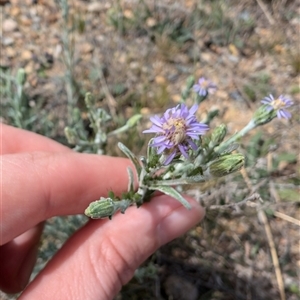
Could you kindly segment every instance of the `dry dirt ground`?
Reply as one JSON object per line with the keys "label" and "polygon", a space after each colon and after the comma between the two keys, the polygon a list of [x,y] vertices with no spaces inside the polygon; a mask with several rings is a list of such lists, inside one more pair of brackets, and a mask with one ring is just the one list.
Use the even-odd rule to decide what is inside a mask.
{"label": "dry dirt ground", "polygon": [[[219,109],[219,117],[212,124],[226,123],[230,134],[242,128],[248,121],[263,97],[271,93],[275,95],[288,95],[295,103],[291,110],[293,117],[291,121],[276,120],[250,135],[243,143],[241,150],[246,156],[250,153],[252,160],[244,172],[224,180],[190,188],[187,192],[192,194],[206,205],[226,204],[249,196],[254,190],[259,192],[265,202],[261,204],[254,203],[233,209],[208,210],[206,220],[184,236],[163,247],[148,260],[135,277],[115,299],[248,299],[259,300],[288,299],[300,299],[299,274],[300,261],[299,242],[299,119],[300,90],[299,83],[300,59],[299,23],[300,3],[296,1],[280,0],[253,0],[201,1],[191,0],[169,1],[132,0],[98,1],[69,1],[69,11],[64,19],[63,12],[66,1],[40,0],[11,0],[1,2],[1,47],[0,68],[15,74],[18,68],[24,68],[27,75],[25,90],[28,97],[28,109],[39,107],[45,120],[31,129],[43,133],[43,124],[53,124],[47,132],[48,136],[63,141],[63,129],[67,124],[67,103],[83,107],[82,97],[86,91],[92,92],[102,105],[112,111],[121,122],[136,112],[141,112],[145,119],[139,126],[144,128],[150,115],[178,102],[187,77],[191,75],[208,77],[218,85],[218,91],[200,106],[199,119],[204,118],[211,109]],[[134,144],[142,135],[126,138]],[[3,108],[2,121],[11,122]],[[71,98],[66,91],[71,82],[73,88]],[[140,154],[146,148],[141,143]],[[275,257],[280,261],[276,268]],[[10,299],[6,294],[0,299]],[[72,82],[66,78],[71,74]]]}

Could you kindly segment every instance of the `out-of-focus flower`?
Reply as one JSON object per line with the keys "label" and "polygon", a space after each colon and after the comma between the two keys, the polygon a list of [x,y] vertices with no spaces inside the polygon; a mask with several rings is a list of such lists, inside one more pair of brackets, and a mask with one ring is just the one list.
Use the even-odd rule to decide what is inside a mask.
{"label": "out-of-focus flower", "polygon": [[217,88],[216,84],[215,84],[209,80],[204,77],[201,77],[198,81],[198,83],[193,86],[194,91],[201,96],[205,97],[206,96],[209,94],[213,94],[217,89]]}
{"label": "out-of-focus flower", "polygon": [[267,105],[266,109],[269,111],[271,111],[275,110],[279,119],[282,118],[288,119],[291,118],[291,114],[286,110],[284,109],[293,105],[293,101],[292,101],[288,98],[282,95],[275,99],[271,93],[269,96],[264,98],[261,102],[262,103]]}
{"label": "out-of-focus flower", "polygon": [[198,105],[193,105],[189,110],[185,104],[179,104],[179,105],[166,111],[162,117],[155,116],[150,118],[153,124],[150,129],[143,131],[143,133],[153,133],[157,134],[150,147],[157,147],[157,154],[164,154],[166,157],[163,163],[166,165],[170,163],[177,154],[181,153],[185,158],[189,158],[188,153],[189,149],[197,150],[197,146],[193,140],[198,140],[200,135],[204,135],[209,128],[206,124],[200,123],[197,120],[195,114],[198,108]]}

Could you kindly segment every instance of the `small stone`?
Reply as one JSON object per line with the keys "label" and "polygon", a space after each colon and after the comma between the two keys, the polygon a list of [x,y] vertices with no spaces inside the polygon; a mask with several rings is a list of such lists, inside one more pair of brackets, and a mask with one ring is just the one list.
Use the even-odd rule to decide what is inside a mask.
{"label": "small stone", "polygon": [[147,26],[151,28],[152,27],[154,27],[157,23],[156,19],[152,18],[154,17],[149,17],[148,19],[147,17],[146,24]]}
{"label": "small stone", "polygon": [[23,50],[21,54],[21,56],[20,56],[22,61],[27,61],[31,59],[32,59],[32,52],[28,50]]}
{"label": "small stone", "polygon": [[24,16],[22,16],[21,18],[20,16],[20,21],[23,26],[30,26],[32,24],[32,20]]}
{"label": "small stone", "polygon": [[129,67],[130,65],[130,69],[134,70],[138,70],[140,67],[140,66],[139,62],[135,61],[131,61],[133,62],[130,62]]}
{"label": "small stone", "polygon": [[177,94],[173,95],[172,94],[171,98],[174,103],[179,103],[181,100],[181,95]]}
{"label": "small stone", "polygon": [[222,90],[218,90],[215,92],[215,96],[218,98],[224,99],[228,99],[229,97],[228,93]]}
{"label": "small stone", "polygon": [[96,13],[100,12],[105,9],[105,7],[102,3],[94,2],[90,4],[87,7],[87,11],[92,13]]}
{"label": "small stone", "polygon": [[239,51],[235,45],[233,44],[229,44],[228,48],[229,48],[230,53],[234,56],[239,56]]}
{"label": "small stone", "polygon": [[133,14],[132,10],[126,9],[123,13],[124,17],[128,19],[133,19],[134,18],[134,14]]}
{"label": "small stone", "polygon": [[147,107],[143,107],[142,109],[141,107],[140,113],[143,115],[149,115],[151,112],[149,108]]}
{"label": "small stone", "polygon": [[24,70],[25,69],[26,74],[29,74],[33,73],[34,69],[35,65],[34,67],[34,63],[35,62],[31,61],[25,66]]}
{"label": "small stone", "polygon": [[8,58],[12,58],[16,56],[16,50],[12,47],[7,47],[6,50],[6,54]]}
{"label": "small stone", "polygon": [[12,19],[7,19],[3,21],[2,28],[4,32],[12,32],[16,30],[17,30],[18,26],[17,22]]}
{"label": "small stone", "polygon": [[11,8],[10,15],[14,17],[15,17],[19,15],[20,13],[21,12],[19,7],[18,6],[14,6]]}
{"label": "small stone", "polygon": [[9,46],[13,44],[14,43],[14,39],[11,37],[4,37],[2,40],[2,44],[5,46]]}
{"label": "small stone", "polygon": [[165,85],[166,83],[166,78],[162,76],[156,76],[155,78],[155,82],[160,85]]}
{"label": "small stone", "polygon": [[[29,84],[33,87],[36,87],[38,83],[38,79],[36,75],[35,74],[31,74],[28,76],[28,80]],[[33,104],[32,107],[35,106],[35,102],[31,103]]]}
{"label": "small stone", "polygon": [[81,45],[80,50],[81,53],[86,54],[91,53],[94,49],[93,45],[92,45],[89,43],[85,43]]}
{"label": "small stone", "polygon": [[201,55],[201,60],[205,62],[211,62],[212,60],[212,56],[211,54],[206,52],[202,52]]}

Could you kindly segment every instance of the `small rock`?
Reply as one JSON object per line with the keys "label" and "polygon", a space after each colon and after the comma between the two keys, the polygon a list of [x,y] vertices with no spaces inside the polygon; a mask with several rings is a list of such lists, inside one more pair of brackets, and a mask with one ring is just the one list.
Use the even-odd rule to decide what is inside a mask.
{"label": "small rock", "polygon": [[2,44],[5,46],[9,46],[13,44],[14,43],[14,39],[11,37],[4,37],[2,40]]}
{"label": "small rock", "polygon": [[209,62],[212,61],[212,57],[211,53],[203,52],[201,54],[201,60],[205,62]]}
{"label": "small rock", "polygon": [[215,92],[215,96],[218,98],[224,99],[228,99],[229,96],[228,93],[222,90],[218,90]]}
{"label": "small rock", "polygon": [[14,6],[11,8],[10,15],[14,17],[15,17],[19,15],[21,11],[19,7],[18,6]]}
{"label": "small rock", "polygon": [[29,74],[33,73],[34,69],[35,65],[34,67],[34,63],[35,62],[31,61],[25,66],[24,70],[25,69],[26,74]]}
{"label": "small rock", "polygon": [[239,56],[239,51],[235,45],[233,44],[229,44],[228,48],[229,48],[230,53],[234,56]]}
{"label": "small rock", "polygon": [[12,58],[16,56],[16,50],[12,47],[7,47],[6,50],[6,54],[8,58]]}
{"label": "small rock", "polygon": [[174,103],[179,103],[181,100],[181,95],[179,94],[174,94],[176,95],[171,95],[171,98]]}
{"label": "small rock", "polygon": [[[34,74],[30,74],[28,77],[28,81],[29,83],[32,87],[36,87],[38,83],[38,77]],[[33,104],[34,107],[35,105],[35,103],[31,103]]]}
{"label": "small rock", "polygon": [[124,17],[128,19],[133,19],[134,18],[134,14],[133,14],[132,10],[126,9],[123,13]]}
{"label": "small rock", "polygon": [[28,50],[23,50],[20,57],[22,61],[27,61],[31,59],[32,57],[32,52]]}
{"label": "small rock", "polygon": [[156,19],[152,18],[154,17],[149,17],[148,19],[147,17],[146,24],[147,26],[151,28],[152,27],[154,27],[157,23]]}
{"label": "small rock", "polygon": [[18,26],[17,22],[12,19],[7,19],[3,21],[2,28],[4,32],[12,32],[16,30],[17,30]]}
{"label": "small rock", "polygon": [[166,78],[162,76],[159,76],[159,75],[155,77],[155,82],[160,85],[165,85],[166,83]]}
{"label": "small rock", "polygon": [[89,43],[83,43],[80,48],[80,52],[84,54],[86,54],[91,53],[94,49],[93,45],[92,45]]}
{"label": "small rock", "polygon": [[24,16],[23,15],[20,19],[21,24],[24,26],[30,26],[32,24],[32,20]]}
{"label": "small rock", "polygon": [[139,62],[135,61],[133,61],[129,64],[130,68],[130,69],[135,70],[139,69],[140,67],[140,66]]}
{"label": "small rock", "polygon": [[104,5],[100,3],[96,2],[92,2],[94,3],[89,4],[87,8],[87,11],[93,13],[101,12],[101,11],[105,9]]}

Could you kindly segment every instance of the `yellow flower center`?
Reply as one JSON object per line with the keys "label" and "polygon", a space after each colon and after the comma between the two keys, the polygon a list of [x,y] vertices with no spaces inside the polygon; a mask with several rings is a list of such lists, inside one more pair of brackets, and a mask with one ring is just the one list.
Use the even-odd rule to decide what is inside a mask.
{"label": "yellow flower center", "polygon": [[186,138],[186,124],[184,119],[180,118],[175,118],[177,119],[170,118],[163,126],[163,127],[165,130],[169,130],[173,128],[174,126],[174,130],[173,130],[168,134],[168,138],[176,145],[177,145],[183,142]]}
{"label": "yellow flower center", "polygon": [[281,109],[282,108],[286,106],[284,105],[286,105],[284,101],[283,102],[280,98],[276,98],[278,99],[275,99],[270,103],[273,107],[275,110]]}

